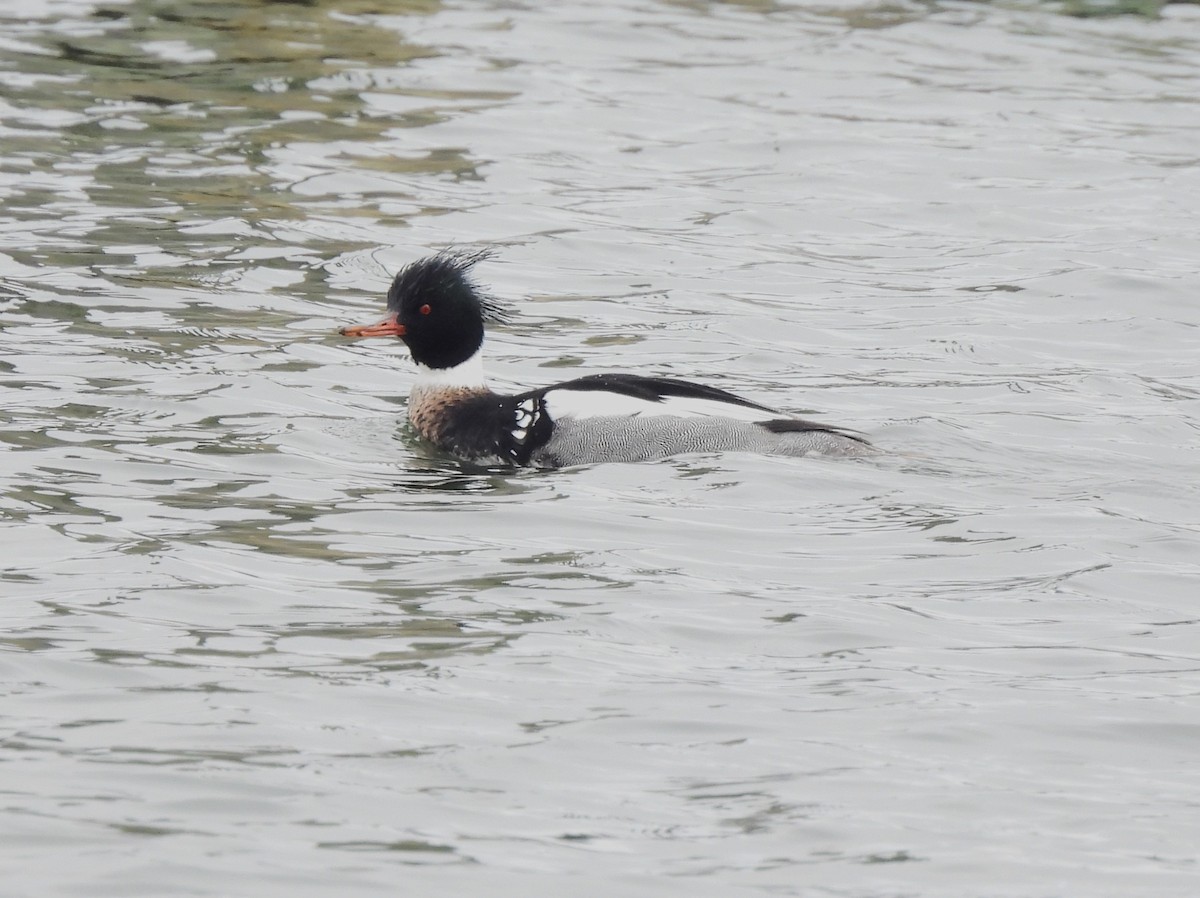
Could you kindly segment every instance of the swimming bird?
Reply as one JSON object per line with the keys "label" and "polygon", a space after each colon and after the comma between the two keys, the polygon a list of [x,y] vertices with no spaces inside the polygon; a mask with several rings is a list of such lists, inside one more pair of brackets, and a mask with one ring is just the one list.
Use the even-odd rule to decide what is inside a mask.
{"label": "swimming bird", "polygon": [[595,374],[515,394],[494,393],[485,382],[481,357],[487,320],[504,320],[500,304],[477,287],[470,270],[486,253],[445,252],[411,263],[396,275],[387,295],[388,316],[376,324],[341,328],[342,335],[357,337],[397,337],[407,345],[418,372],[408,400],[408,417],[419,435],[459,459],[483,463],[552,468],[606,462],[648,461],[679,454],[742,451],[786,455],[860,456],[876,452],[867,440],[846,430],[794,417],[716,388],[681,380],[628,373]]}

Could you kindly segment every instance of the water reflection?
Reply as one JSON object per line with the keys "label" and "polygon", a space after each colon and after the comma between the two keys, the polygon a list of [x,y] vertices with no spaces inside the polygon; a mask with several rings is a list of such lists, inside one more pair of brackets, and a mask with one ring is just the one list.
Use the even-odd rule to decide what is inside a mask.
{"label": "water reflection", "polygon": [[[625,896],[660,895],[664,876],[685,876],[702,898],[735,892],[962,893],[984,879],[1025,897],[1063,881],[1077,894],[1164,894],[1191,874],[1186,770],[1195,747],[1196,405],[1190,145],[1178,116],[1198,76],[1186,18],[1087,23],[1022,5],[697,3],[536,4],[133,2],[108,6],[60,0],[39,19],[10,8],[0,52],[4,118],[0,154],[0,588],[8,621],[0,641],[8,883],[34,894],[228,894],[230,881],[261,893],[392,892],[399,872],[410,892],[564,892],[586,879]],[[489,348],[500,384],[545,384],[558,368],[651,370],[704,379],[797,410],[810,405],[867,426],[897,453],[860,465],[725,456],[518,474],[452,462],[423,446],[402,421],[411,368],[399,347],[346,346],[334,326],[375,311],[395,265],[454,241],[502,246],[489,273],[515,312]]]}
{"label": "water reflection", "polygon": [[[24,42],[3,52],[22,75],[8,78],[9,99],[20,108],[21,131],[6,138],[5,168],[13,174],[6,209],[47,240],[6,242],[5,250],[34,277],[48,268],[93,271],[115,286],[207,284],[246,268],[246,243],[283,239],[292,246],[253,251],[254,268],[285,271],[289,292],[320,299],[327,288],[319,263],[357,246],[374,246],[343,227],[308,228],[327,209],[339,216],[378,216],[379,201],[395,202],[407,176],[475,177],[475,163],[458,151],[417,151],[406,158],[386,136],[398,128],[424,126],[465,101],[495,102],[501,95],[452,93],[391,81],[408,64],[438,51],[406,41],[402,30],[382,26],[374,5],[243,3],[162,4],[137,2],[70,17],[70,5],[55,10],[66,18],[11,22]],[[410,109],[383,116],[366,111],[363,96],[373,85],[414,100]],[[392,3],[388,17],[432,14],[440,7],[435,2]],[[375,166],[388,175],[365,179],[352,174]]]}

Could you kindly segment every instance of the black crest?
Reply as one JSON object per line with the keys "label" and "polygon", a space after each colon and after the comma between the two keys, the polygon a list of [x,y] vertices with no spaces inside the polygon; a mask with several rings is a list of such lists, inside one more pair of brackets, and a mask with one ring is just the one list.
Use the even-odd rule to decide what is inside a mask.
{"label": "black crest", "polygon": [[410,263],[396,275],[387,297],[388,308],[393,311],[401,311],[406,298],[427,296],[470,295],[477,302],[482,319],[504,324],[508,319],[508,314],[500,300],[480,289],[471,276],[472,269],[478,263],[493,257],[490,250],[462,250],[448,249],[426,258]]}

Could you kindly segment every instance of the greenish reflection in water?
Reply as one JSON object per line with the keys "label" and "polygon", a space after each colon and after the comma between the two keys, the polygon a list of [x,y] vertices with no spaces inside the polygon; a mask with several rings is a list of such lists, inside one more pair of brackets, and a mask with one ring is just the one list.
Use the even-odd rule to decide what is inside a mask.
{"label": "greenish reflection in water", "polygon": [[[111,284],[165,286],[207,285],[224,268],[282,269],[289,295],[319,298],[326,284],[319,262],[371,243],[354,239],[345,224],[356,217],[380,218],[379,199],[397,200],[395,181],[378,188],[324,176],[372,168],[397,176],[479,177],[467,150],[450,148],[400,155],[384,134],[444,119],[443,105],[502,99],[502,95],[452,93],[405,84],[405,65],[438,53],[405,38],[402,20],[435,12],[441,4],[421,0],[388,4],[386,17],[375,3],[164,3],[145,0],[70,17],[69,7],[54,12],[63,18],[7,21],[17,41],[0,51],[7,97],[17,110],[0,167],[8,182],[6,210],[27,232],[0,245],[19,264],[42,272],[47,267],[98,272]],[[412,107],[381,115],[366,110],[362,94],[370,89],[410,97]],[[303,159],[279,159],[287,148],[303,148]],[[274,242],[282,244],[276,253],[261,246]],[[321,221],[336,212],[337,225]]]}

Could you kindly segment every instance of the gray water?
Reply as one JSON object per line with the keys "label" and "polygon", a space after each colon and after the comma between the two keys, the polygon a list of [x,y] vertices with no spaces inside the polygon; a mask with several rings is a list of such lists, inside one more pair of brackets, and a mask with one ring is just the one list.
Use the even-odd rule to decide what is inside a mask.
{"label": "gray water", "polygon": [[[309,3],[54,0],[30,19],[27,2],[0,4],[0,541],[0,891],[5,896],[847,896],[1192,896],[1200,894],[1200,377],[1200,8],[1168,6],[1162,18],[1075,19],[1046,6],[765,2]],[[512,322],[491,334],[488,367],[498,387],[527,387],[613,368],[688,377],[868,433],[888,454],[853,461],[722,455],[544,473],[468,469],[423,446],[402,420],[412,369],[401,345],[339,338],[336,327],[377,318],[391,272],[447,245],[495,250],[476,274],[510,305]]]}

